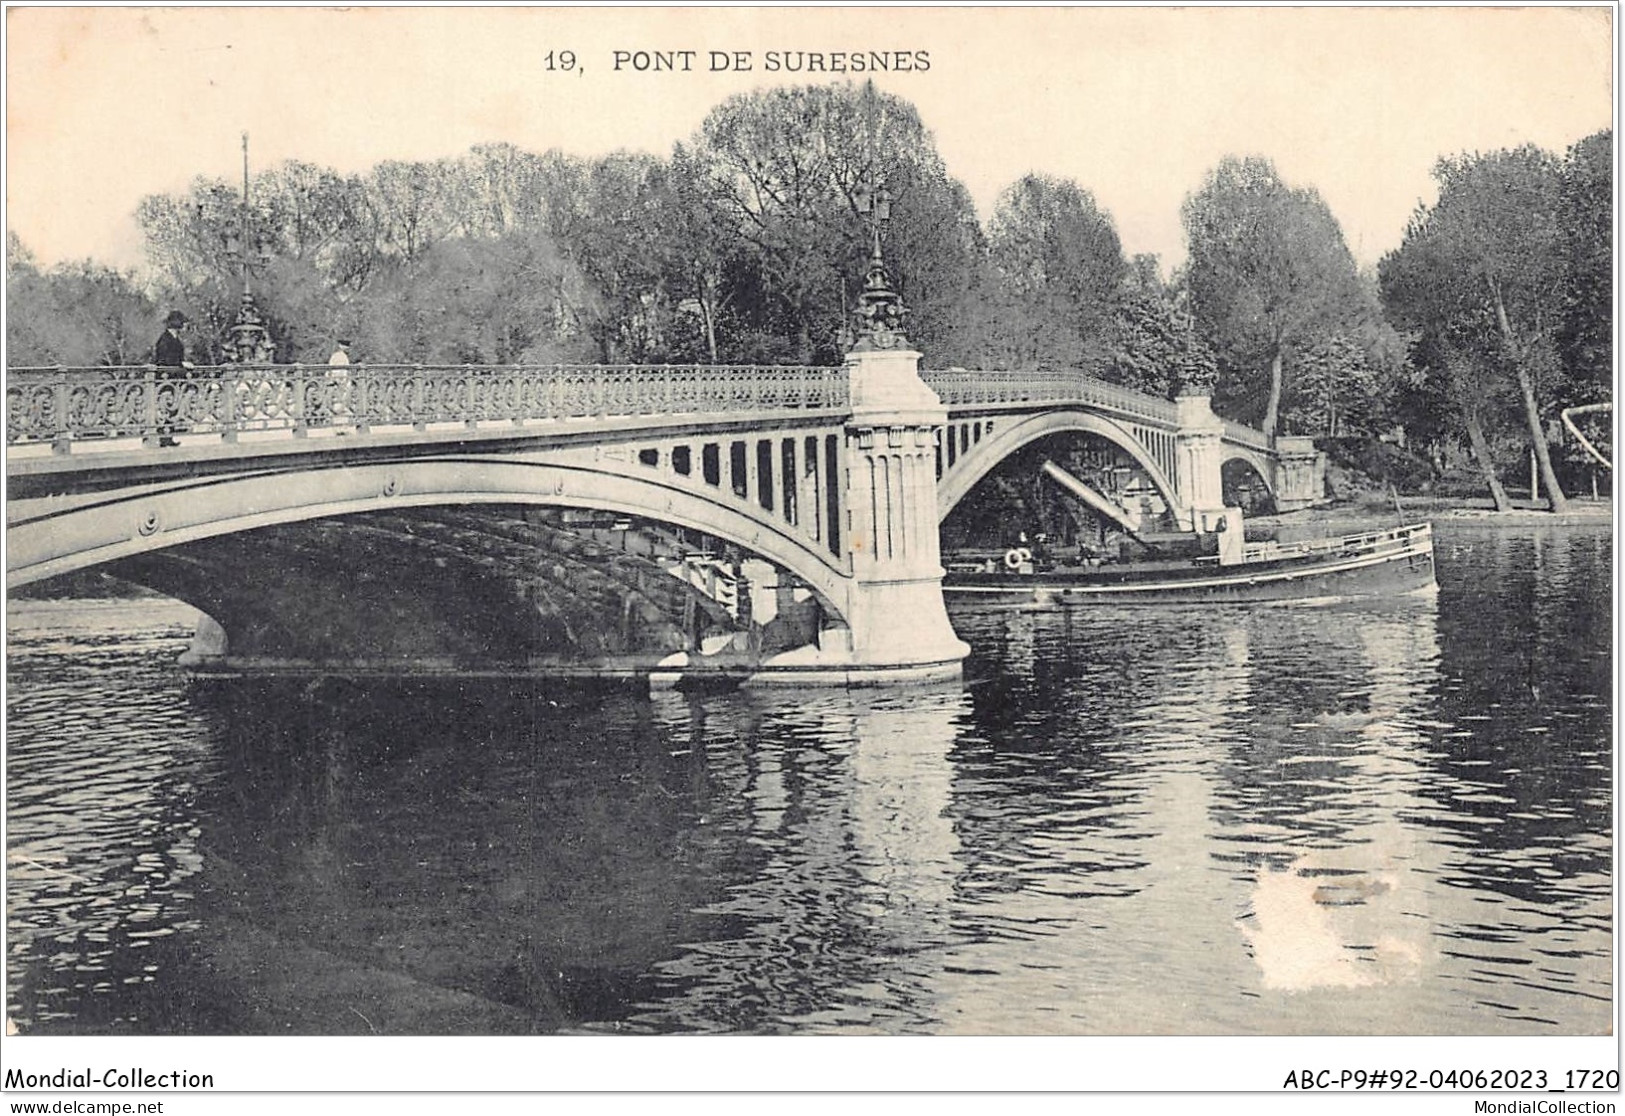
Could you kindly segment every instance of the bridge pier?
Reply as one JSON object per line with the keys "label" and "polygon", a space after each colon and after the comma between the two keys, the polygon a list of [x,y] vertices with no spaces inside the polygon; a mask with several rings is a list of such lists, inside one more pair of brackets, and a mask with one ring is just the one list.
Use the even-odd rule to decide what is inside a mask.
{"label": "bridge pier", "polygon": [[847,355],[853,411],[847,430],[847,475],[845,505],[850,511],[849,544],[853,576],[848,615],[855,663],[876,667],[939,668],[946,675],[957,675],[969,648],[952,630],[943,601],[936,490],[936,431],[947,424],[947,409],[917,374],[920,354],[911,350],[859,350]]}
{"label": "bridge pier", "polygon": [[852,411],[845,432],[845,476],[828,479],[840,486],[847,519],[841,537],[852,568],[845,603],[845,625],[822,628],[816,645],[768,658],[753,682],[856,684],[957,677],[969,648],[953,631],[942,596],[936,484],[936,435],[947,421],[947,409],[918,375],[919,353],[904,349],[859,349],[847,355]]}
{"label": "bridge pier", "polygon": [[1223,512],[1224,504],[1222,479],[1224,423],[1212,410],[1210,397],[1203,395],[1182,395],[1177,400],[1176,468],[1175,483],[1183,502],[1174,511],[1181,528],[1194,531],[1204,530],[1208,513]]}
{"label": "bridge pier", "polygon": [[1276,439],[1277,457],[1274,472],[1274,495],[1277,511],[1292,511],[1325,503],[1326,455],[1315,448],[1313,437],[1281,436]]}

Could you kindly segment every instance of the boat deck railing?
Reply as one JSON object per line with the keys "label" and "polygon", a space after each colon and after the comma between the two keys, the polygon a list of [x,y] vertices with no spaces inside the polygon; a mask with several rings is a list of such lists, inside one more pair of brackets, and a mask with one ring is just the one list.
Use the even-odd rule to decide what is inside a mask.
{"label": "boat deck railing", "polygon": [[1380,550],[1417,548],[1431,541],[1431,523],[1420,523],[1385,530],[1338,537],[1289,543],[1267,542],[1247,544],[1244,550],[1243,561],[1248,563],[1335,553],[1351,555],[1376,552]]}

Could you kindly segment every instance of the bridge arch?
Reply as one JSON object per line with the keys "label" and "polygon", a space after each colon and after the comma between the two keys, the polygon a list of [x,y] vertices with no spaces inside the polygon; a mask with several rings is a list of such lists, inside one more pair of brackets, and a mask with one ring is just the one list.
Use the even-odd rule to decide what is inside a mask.
{"label": "bridge arch", "polygon": [[1226,444],[1220,467],[1222,483],[1227,490],[1237,474],[1254,477],[1268,498],[1271,511],[1275,510],[1273,506],[1277,497],[1277,477],[1273,461],[1260,453],[1234,444]]}
{"label": "bridge arch", "polygon": [[1063,410],[1024,416],[1006,425],[997,425],[990,437],[984,437],[970,452],[959,458],[954,468],[945,471],[938,484],[938,519],[945,519],[976,485],[1012,454],[1040,438],[1057,433],[1079,432],[1099,435],[1129,454],[1147,476],[1171,508],[1183,505],[1171,478],[1131,433],[1113,420],[1083,411]]}
{"label": "bridge arch", "polygon": [[1236,462],[1244,463],[1263,480],[1273,493],[1275,485],[1273,460],[1262,453],[1227,442],[1220,467]]}
{"label": "bridge arch", "polygon": [[843,562],[768,514],[697,483],[684,486],[658,474],[641,475],[621,462],[569,451],[563,454],[422,458],[309,469],[265,471],[230,477],[203,477],[18,517],[8,528],[8,585],[15,586],[194,541],[273,525],[366,512],[441,505],[516,504],[601,510],[659,521],[712,534],[787,569],[821,597],[837,613],[846,619],[850,578]]}

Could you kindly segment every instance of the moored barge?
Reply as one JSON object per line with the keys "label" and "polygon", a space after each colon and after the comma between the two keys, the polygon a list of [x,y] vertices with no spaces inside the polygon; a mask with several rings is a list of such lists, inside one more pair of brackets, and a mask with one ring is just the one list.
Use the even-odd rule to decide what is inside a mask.
{"label": "moored barge", "polygon": [[1431,524],[1418,523],[1375,532],[1290,543],[1225,540],[1220,531],[1219,553],[1184,559],[1102,562],[1083,557],[1037,556],[1027,546],[1012,547],[1001,555],[954,555],[947,558],[943,589],[951,601],[997,604],[1155,604],[1196,602],[1229,603],[1311,601],[1350,597],[1386,596],[1431,590],[1436,586]]}

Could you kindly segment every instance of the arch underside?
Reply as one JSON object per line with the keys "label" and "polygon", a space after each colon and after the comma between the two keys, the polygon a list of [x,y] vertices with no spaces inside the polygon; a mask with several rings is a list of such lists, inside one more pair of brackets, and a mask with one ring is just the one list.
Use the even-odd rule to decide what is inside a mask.
{"label": "arch underside", "polygon": [[1221,470],[1227,466],[1237,462],[1245,465],[1256,475],[1266,489],[1273,496],[1276,490],[1273,462],[1255,452],[1238,447],[1227,445],[1220,464]]}
{"label": "arch underside", "polygon": [[112,562],[106,571],[191,604],[207,616],[188,656],[192,664],[227,670],[247,664],[276,669],[328,668],[422,672],[556,669],[592,663],[629,667],[745,630],[727,609],[655,561],[577,535],[511,506],[409,508],[293,522],[183,543]]}
{"label": "arch underside", "polygon": [[196,480],[160,490],[144,489],[65,509],[52,509],[44,499],[11,504],[8,537],[8,585],[13,587],[198,540],[274,525],[366,512],[443,505],[530,505],[597,510],[648,519],[703,532],[738,546],[791,572],[845,618],[850,577],[843,561],[785,521],[722,488],[600,457],[587,449],[525,455],[415,459]]}
{"label": "arch underside", "polygon": [[1110,419],[1081,411],[1062,411],[1032,416],[995,429],[992,436],[979,441],[972,451],[960,457],[953,468],[945,471],[938,484],[938,505],[939,521],[947,517],[975,486],[1010,456],[1025,446],[1051,434],[1074,432],[1092,434],[1103,438],[1128,453],[1171,507],[1183,505],[1173,481],[1140,442],[1126,429]]}

